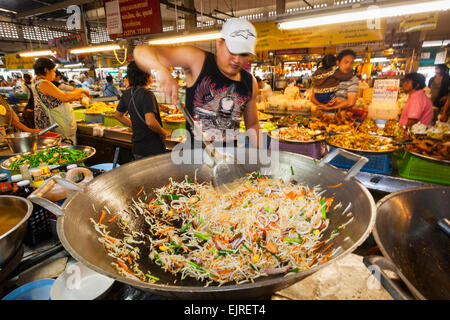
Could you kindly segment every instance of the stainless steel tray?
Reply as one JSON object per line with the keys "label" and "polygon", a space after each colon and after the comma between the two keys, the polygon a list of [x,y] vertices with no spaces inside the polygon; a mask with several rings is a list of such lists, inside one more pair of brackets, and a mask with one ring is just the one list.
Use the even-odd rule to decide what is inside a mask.
{"label": "stainless steel tray", "polygon": [[[96,152],[95,148],[94,148],[90,146],[64,146],[61,148],[65,148],[83,151],[87,154],[87,156],[77,161],[64,163],[64,165],[79,163],[81,163],[86,160],[92,157]],[[34,152],[20,153],[22,154],[15,155],[7,159],[1,163],[1,168],[2,168],[9,171],[20,171],[16,169],[10,169],[10,166],[12,162],[16,160],[20,156],[28,155],[46,150],[47,149],[42,149],[44,150],[39,150]],[[46,148],[49,149],[51,148]],[[33,168],[28,168],[31,169]]]}

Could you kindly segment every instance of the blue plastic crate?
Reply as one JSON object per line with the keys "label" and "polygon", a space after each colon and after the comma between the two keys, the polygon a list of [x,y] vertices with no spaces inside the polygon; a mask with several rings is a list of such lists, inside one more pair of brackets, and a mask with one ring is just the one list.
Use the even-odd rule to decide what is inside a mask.
{"label": "blue plastic crate", "polygon": [[[369,159],[369,162],[365,164],[361,171],[373,173],[384,174],[391,174],[393,170],[392,162],[392,158],[390,154],[379,154],[381,155],[375,154],[361,153],[350,151],[354,153],[359,154]],[[330,164],[337,167],[346,169],[350,169],[356,162],[339,155],[332,160]],[[330,146],[330,147],[330,152],[336,148]]]}

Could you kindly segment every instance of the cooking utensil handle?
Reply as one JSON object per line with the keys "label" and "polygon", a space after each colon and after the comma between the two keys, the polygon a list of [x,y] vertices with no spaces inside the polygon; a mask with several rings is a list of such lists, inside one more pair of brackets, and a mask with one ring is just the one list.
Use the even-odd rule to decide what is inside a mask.
{"label": "cooking utensil handle", "polygon": [[55,128],[59,126],[59,124],[58,123],[54,123],[54,124],[44,129],[38,133],[38,136],[40,136]]}
{"label": "cooking utensil handle", "polygon": [[438,223],[437,222],[439,228],[448,236],[450,236],[450,222],[447,218],[443,218],[439,220]]}
{"label": "cooking utensil handle", "polygon": [[46,193],[53,189],[54,186],[58,183],[67,189],[80,192],[82,189],[76,185],[66,180],[59,177],[52,177],[46,181],[37,189],[31,194],[26,198],[30,201],[37,204],[51,212],[57,216],[64,216],[65,214],[63,208],[56,203],[49,200],[45,197]]}
{"label": "cooking utensil handle", "polygon": [[386,273],[385,270],[388,270],[397,274],[396,268],[394,264],[389,260],[384,257],[378,256],[367,256],[363,258],[363,261],[366,266],[374,275],[380,282],[393,298],[397,300],[414,300],[414,297],[396,284]]}
{"label": "cooking utensil handle", "polygon": [[192,117],[186,109],[182,106],[180,101],[178,99],[178,103],[177,105],[180,110],[183,114],[189,124],[200,137],[201,137],[204,148],[207,153],[211,158],[214,162],[211,167],[215,165],[217,162],[217,160],[221,158],[221,154],[216,150],[213,144],[205,140],[204,137],[202,130],[199,127],[195,122]]}
{"label": "cooking utensil handle", "polygon": [[353,177],[357,175],[366,163],[369,161],[368,158],[362,156],[348,151],[340,148],[336,148],[331,152],[326,155],[319,163],[318,165],[322,167],[323,166],[327,163],[328,163],[336,157],[336,156],[340,155],[351,160],[356,161],[356,162],[348,171],[345,180],[348,180]]}

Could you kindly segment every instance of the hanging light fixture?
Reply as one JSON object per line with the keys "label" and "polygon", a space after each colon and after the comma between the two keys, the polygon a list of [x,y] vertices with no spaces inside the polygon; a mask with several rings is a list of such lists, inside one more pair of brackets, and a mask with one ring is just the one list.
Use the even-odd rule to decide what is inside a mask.
{"label": "hanging light fixture", "polygon": [[421,0],[419,1],[410,1],[401,3],[386,5],[380,5],[372,10],[369,8],[357,8],[336,13],[326,13],[314,16],[302,17],[294,20],[281,22],[277,26],[283,30],[287,30],[310,27],[367,20],[378,19],[398,16],[407,15],[437,11],[446,10],[450,9],[450,0],[441,0],[425,1]]}

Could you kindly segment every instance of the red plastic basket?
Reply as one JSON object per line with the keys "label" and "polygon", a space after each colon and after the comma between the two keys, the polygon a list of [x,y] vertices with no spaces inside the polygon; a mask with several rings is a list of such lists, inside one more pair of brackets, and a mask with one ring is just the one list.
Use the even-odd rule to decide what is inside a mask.
{"label": "red plastic basket", "polygon": [[41,136],[41,137],[46,138],[60,138],[61,136],[61,134],[53,132],[50,132],[50,131],[46,133]]}

